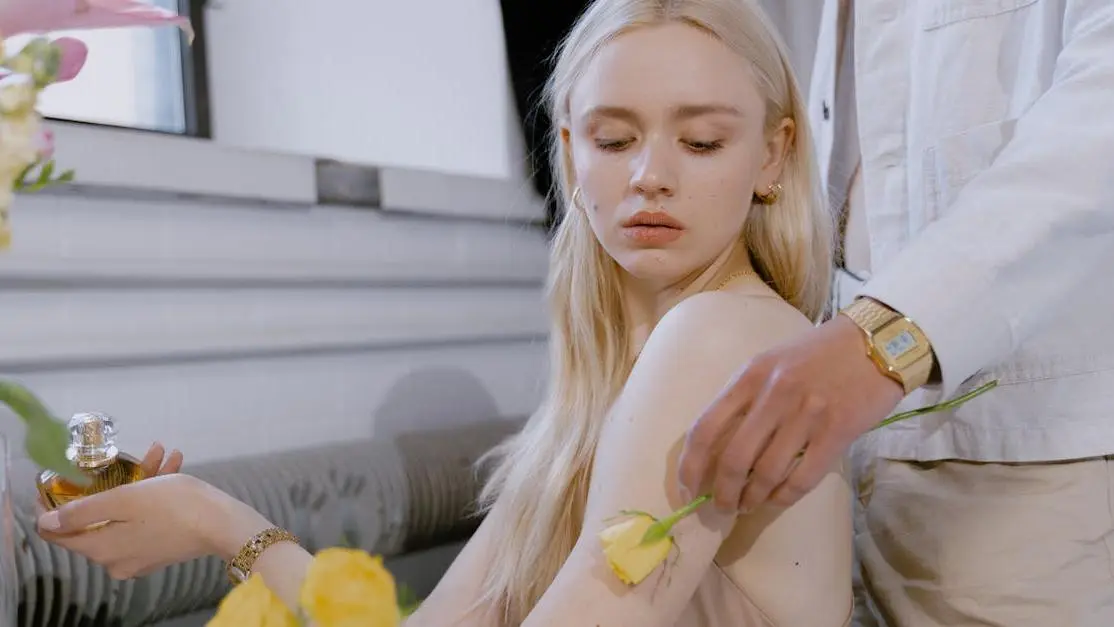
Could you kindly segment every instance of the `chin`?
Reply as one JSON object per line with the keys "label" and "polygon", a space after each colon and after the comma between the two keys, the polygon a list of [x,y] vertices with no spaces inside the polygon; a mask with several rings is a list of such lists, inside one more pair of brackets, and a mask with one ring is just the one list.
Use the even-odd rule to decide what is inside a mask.
{"label": "chin", "polygon": [[618,265],[631,276],[641,280],[667,283],[672,282],[685,275],[684,264],[677,254],[668,250],[656,249],[638,249],[636,250],[624,250],[613,256]]}

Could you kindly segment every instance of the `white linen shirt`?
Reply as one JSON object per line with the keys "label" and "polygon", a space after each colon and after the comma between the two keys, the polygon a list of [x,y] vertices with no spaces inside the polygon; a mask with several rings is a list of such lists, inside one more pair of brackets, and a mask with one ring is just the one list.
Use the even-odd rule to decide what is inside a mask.
{"label": "white linen shirt", "polygon": [[[861,442],[882,456],[903,459],[957,459],[1016,462],[1059,460],[1114,454],[1114,3],[1110,0],[853,0],[826,0],[808,99],[823,179],[848,167],[847,159],[861,158],[861,185],[869,242],[871,277],[858,292],[876,298],[912,318],[929,336],[942,370],[943,383],[911,393],[898,410],[932,404],[997,378],[999,387],[949,413],[926,415],[867,434]],[[834,101],[841,11],[854,11],[855,103],[841,107]],[[851,152],[833,145],[833,120],[857,113],[859,149]]]}

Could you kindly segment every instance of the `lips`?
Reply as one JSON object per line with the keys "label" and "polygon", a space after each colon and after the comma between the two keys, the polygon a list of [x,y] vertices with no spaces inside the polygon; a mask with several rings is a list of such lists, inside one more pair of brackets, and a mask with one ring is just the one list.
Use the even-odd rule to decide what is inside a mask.
{"label": "lips", "polygon": [[647,227],[661,227],[680,230],[683,229],[683,225],[669,214],[663,211],[640,211],[625,220],[622,224],[624,228]]}
{"label": "lips", "polygon": [[641,245],[650,246],[659,246],[667,244],[680,238],[684,231],[682,224],[664,211],[641,211],[626,219],[622,224],[622,232],[629,239]]}

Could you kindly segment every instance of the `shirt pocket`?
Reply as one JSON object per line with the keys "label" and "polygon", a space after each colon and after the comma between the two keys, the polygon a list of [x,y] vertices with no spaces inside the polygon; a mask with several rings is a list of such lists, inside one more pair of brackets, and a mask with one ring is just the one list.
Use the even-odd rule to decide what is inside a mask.
{"label": "shirt pocket", "polygon": [[991,122],[1021,115],[1045,89],[1054,64],[1055,24],[1048,20],[1042,0],[921,0],[917,3],[920,27],[914,34],[910,93],[912,116],[928,137],[939,137]]}
{"label": "shirt pocket", "polygon": [[1037,3],[1039,0],[923,0],[919,4],[921,8],[919,16],[919,20],[922,28],[927,31],[938,29],[961,22],[1007,14]]}
{"label": "shirt pocket", "polygon": [[963,189],[974,178],[991,166],[1001,151],[1013,137],[1017,119],[1008,119],[991,123],[982,124],[966,130],[943,137],[923,152],[923,173],[925,184],[926,222],[932,222],[946,215]]}

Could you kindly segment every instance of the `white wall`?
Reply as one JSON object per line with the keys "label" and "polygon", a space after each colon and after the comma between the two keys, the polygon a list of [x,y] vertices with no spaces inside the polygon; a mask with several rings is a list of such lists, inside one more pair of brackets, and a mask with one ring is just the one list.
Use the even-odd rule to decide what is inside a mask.
{"label": "white wall", "polygon": [[223,144],[337,158],[358,163],[384,164],[485,177],[522,180],[521,139],[515,126],[499,4],[496,0],[425,0],[409,2],[378,0],[314,0],[310,11],[306,0],[230,0],[211,3],[206,18],[214,134]]}
{"label": "white wall", "polygon": [[[117,415],[124,449],[141,452],[155,438],[183,449],[190,460],[203,461],[368,436],[422,425],[525,415],[537,406],[544,377],[546,319],[540,291],[546,264],[545,234],[519,220],[491,220],[495,215],[523,215],[526,200],[515,185],[387,168],[383,173],[385,205],[426,211],[434,217],[416,217],[351,208],[315,206],[313,160],[222,147],[196,140],[56,124],[59,162],[77,168],[82,187],[70,193],[20,196],[13,211],[14,247],[0,256],[0,375],[28,383],[59,416],[95,409]],[[0,410],[0,431],[19,438],[21,429],[13,417]]]}

